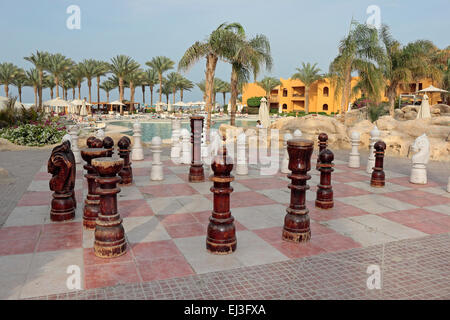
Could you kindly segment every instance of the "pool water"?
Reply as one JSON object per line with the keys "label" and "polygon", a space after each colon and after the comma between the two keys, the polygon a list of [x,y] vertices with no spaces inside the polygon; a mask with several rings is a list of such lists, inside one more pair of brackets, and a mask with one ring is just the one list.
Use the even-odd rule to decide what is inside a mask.
{"label": "pool water", "polygon": [[[141,122],[142,128],[142,141],[151,142],[151,140],[154,136],[158,136],[162,139],[167,139],[171,138],[172,133],[171,126],[171,122]],[[245,128],[252,127],[256,126],[256,120],[246,120],[236,119],[236,126]],[[116,125],[126,127],[132,129],[134,121],[114,121],[109,124]],[[229,120],[215,120],[214,126],[213,124],[212,127],[218,129],[222,123],[229,124]],[[182,121],[181,127],[190,130],[190,125],[188,121]],[[133,135],[133,131],[131,129],[130,131],[123,132],[128,135]]]}

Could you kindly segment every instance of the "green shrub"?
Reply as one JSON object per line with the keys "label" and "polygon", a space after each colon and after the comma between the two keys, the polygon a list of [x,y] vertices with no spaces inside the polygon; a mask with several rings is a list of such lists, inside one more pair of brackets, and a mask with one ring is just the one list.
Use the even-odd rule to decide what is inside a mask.
{"label": "green shrub", "polygon": [[259,107],[261,102],[260,102],[263,97],[252,97],[248,99],[247,100],[247,106],[250,107]]}
{"label": "green shrub", "polygon": [[375,104],[370,104],[368,107],[368,114],[371,121],[371,122],[375,122],[380,117],[383,115],[387,114],[389,112],[386,112],[386,105],[385,103],[381,103],[377,105]]}
{"label": "green shrub", "polygon": [[0,137],[8,140],[13,143],[20,145],[31,146],[42,146],[50,144],[54,144],[60,142],[62,138],[66,133],[65,127],[60,127],[52,125],[38,125],[26,124],[16,127],[12,127],[8,128],[0,129]]}

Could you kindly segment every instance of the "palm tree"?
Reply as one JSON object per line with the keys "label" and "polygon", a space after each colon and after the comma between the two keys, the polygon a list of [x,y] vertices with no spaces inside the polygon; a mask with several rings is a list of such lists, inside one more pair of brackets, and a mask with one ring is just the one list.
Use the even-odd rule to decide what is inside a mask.
{"label": "palm tree", "polygon": [[324,77],[320,74],[319,75],[320,70],[317,66],[317,63],[312,65],[308,62],[306,64],[302,62],[302,68],[296,68],[297,72],[291,77],[294,79],[298,79],[302,81],[305,86],[305,114],[309,113],[309,91],[312,84],[317,81]]}
{"label": "palm tree", "polygon": [[184,91],[192,91],[190,90],[194,87],[194,83],[186,78],[180,75],[180,80],[178,83],[177,89],[180,90],[180,100],[183,101],[183,95]]}
{"label": "palm tree", "polygon": [[163,83],[162,90],[158,89],[158,91],[160,94],[164,94],[166,97],[166,103],[169,104],[169,96],[172,92],[172,90],[166,79],[163,79]]}
{"label": "palm tree", "polygon": [[115,84],[111,81],[109,80],[105,80],[107,81],[103,81],[103,83],[101,83],[100,88],[105,91],[107,99],[108,104],[109,102],[109,92],[115,88],[116,88]]}
{"label": "palm tree", "polygon": [[41,86],[40,71],[34,68],[26,71],[27,83],[28,85],[33,87],[35,99],[35,101],[34,105],[37,106],[38,104],[38,88]]}
{"label": "palm tree", "polygon": [[82,65],[83,64],[79,63],[71,69],[71,72],[74,78],[77,82],[78,94],[78,99],[81,99],[81,85],[84,80],[85,76]]}
{"label": "palm tree", "polygon": [[15,76],[13,79],[12,84],[17,87],[18,91],[19,99],[20,102],[22,102],[22,88],[25,86],[27,86],[27,80],[26,75],[24,70],[20,68],[18,68]]}
{"label": "palm tree", "polygon": [[219,86],[219,90],[217,91],[223,94],[223,103],[225,106],[226,102],[226,93],[230,92],[231,88],[229,83],[225,81],[220,81]]}
{"label": "palm tree", "polygon": [[[128,56],[124,55],[118,55],[111,59],[110,69],[113,74],[118,78],[119,84],[119,101],[122,102],[124,97],[124,78],[138,69],[139,69],[140,65],[135,60]],[[121,105],[120,109],[120,113],[123,113],[123,109]]]}
{"label": "palm tree", "polygon": [[8,99],[9,97],[9,84],[12,84],[15,77],[19,70],[18,67],[11,63],[6,63],[6,62],[0,64],[0,84],[4,85],[5,94]]}
{"label": "palm tree", "polygon": [[45,68],[45,70],[49,72],[54,77],[56,89],[56,96],[59,97],[59,89],[60,81],[63,76],[63,74],[67,72],[73,65],[74,64],[72,60],[65,57],[64,55],[58,53],[56,54],[52,54],[48,56],[48,62]]}
{"label": "palm tree", "polygon": [[151,61],[146,62],[146,65],[150,67],[155,70],[158,74],[160,87],[159,94],[159,102],[161,102],[162,95],[162,91],[163,73],[173,68],[175,63],[170,58],[163,56],[156,56],[158,57],[154,57]]}
{"label": "palm tree", "polygon": [[95,68],[94,72],[96,77],[97,83],[97,101],[99,104],[100,100],[100,84],[101,76],[104,76],[111,71],[108,70],[110,69],[109,66],[110,65],[106,62],[102,61],[95,61]]}
{"label": "palm tree", "polygon": [[[65,81],[66,90],[71,89],[72,89],[72,100],[76,99],[75,98],[75,92],[78,84],[78,80],[74,77],[72,73],[70,73]],[[66,98],[67,100],[67,97]]]}
{"label": "palm tree", "polygon": [[202,58],[206,58],[206,76],[205,85],[206,107],[208,114],[206,124],[207,129],[210,129],[211,120],[212,102],[214,91],[214,78],[216,66],[220,57],[222,59],[231,56],[232,46],[237,35],[230,31],[230,25],[224,23],[214,30],[204,42],[197,41],[190,47],[185,52],[178,65],[178,69],[181,70],[186,71]]}
{"label": "palm tree", "polygon": [[272,77],[265,77],[259,82],[256,83],[260,86],[260,87],[264,89],[266,96],[266,98],[269,102],[270,98],[270,95],[271,91],[275,89],[277,86],[281,85],[281,83],[279,79]]}
{"label": "palm tree", "polygon": [[137,69],[137,70],[131,72],[127,74],[125,78],[129,85],[130,91],[131,113],[135,112],[134,111],[134,104],[135,88],[137,84],[138,86],[140,82],[144,77],[143,71],[141,69]]}
{"label": "palm tree", "polygon": [[43,88],[49,88],[50,90],[50,96],[52,100],[54,97],[54,93],[53,89],[55,88],[55,81],[53,76],[51,75],[45,75],[44,78],[43,84]]}
{"label": "palm tree", "polygon": [[91,94],[92,80],[95,76],[96,78],[97,66],[97,61],[93,59],[84,59],[80,64],[80,70],[81,68],[83,74],[87,81],[89,94],[89,102],[91,105],[92,101],[91,99],[92,95]]}
{"label": "palm tree", "polygon": [[39,96],[39,108],[42,108],[42,90],[44,75],[44,71],[48,63],[48,59],[49,53],[44,51],[36,51],[36,54],[32,54],[32,55],[28,57],[24,57],[24,59],[32,63],[35,67],[39,74],[38,94]]}
{"label": "palm tree", "polygon": [[173,95],[173,104],[175,103],[176,95],[179,85],[180,84],[182,80],[181,79],[180,74],[176,73],[177,72],[172,72],[168,74],[167,79],[167,86],[170,88]]}
{"label": "palm tree", "polygon": [[155,85],[159,82],[159,77],[158,73],[155,69],[151,68],[145,71],[145,77],[144,77],[146,85],[148,85],[150,89],[151,99],[151,105],[153,105],[153,89]]}

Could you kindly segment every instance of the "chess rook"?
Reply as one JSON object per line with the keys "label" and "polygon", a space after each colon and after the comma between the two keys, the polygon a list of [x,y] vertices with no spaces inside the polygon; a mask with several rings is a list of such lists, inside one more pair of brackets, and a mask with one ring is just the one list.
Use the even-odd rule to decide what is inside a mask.
{"label": "chess rook", "polygon": [[151,180],[158,181],[163,180],[164,176],[163,173],[163,169],[161,159],[161,154],[162,150],[161,145],[162,142],[160,137],[153,137],[151,142],[152,146],[151,148],[152,150],[152,163],[151,172],[150,176]]}
{"label": "chess rook", "polygon": [[85,175],[88,185],[88,193],[84,203],[83,214],[83,226],[88,229],[94,229],[98,215],[100,211],[100,196],[96,194],[97,185],[95,181],[98,175],[96,170],[92,165],[92,160],[96,158],[106,157],[108,153],[108,149],[98,148],[87,148],[81,150],[81,155],[83,159],[86,163],[83,168],[88,172]]}
{"label": "chess rook", "polygon": [[318,149],[319,147],[318,153],[316,165],[316,169],[320,168],[319,167],[320,161],[320,152],[327,148],[328,135],[325,133],[320,133],[318,137]]}
{"label": "chess rook", "polygon": [[311,168],[311,158],[313,151],[314,145],[313,141],[301,139],[293,139],[288,141],[289,164],[289,168],[292,172],[287,177],[293,181],[288,186],[291,192],[290,206],[286,209],[287,213],[285,217],[282,235],[282,240],[293,242],[304,242],[309,241],[311,234],[310,226],[309,211],[306,206],[306,192],[310,187],[305,183],[312,177],[307,173]]}
{"label": "chess rook", "polygon": [[320,172],[320,182],[317,187],[315,206],[322,209],[327,209],[332,208],[334,204],[333,199],[333,192],[331,182],[331,174],[333,171],[333,166],[332,161],[334,160],[334,156],[332,152],[328,149],[324,149],[319,153],[318,165],[318,169]]}
{"label": "chess rook", "polygon": [[51,155],[48,161],[47,172],[53,175],[49,182],[50,191],[53,191],[51,205],[50,215],[51,221],[65,221],[74,219],[76,204],[74,191],[76,175],[76,168],[75,159],[71,148],[70,141],[66,140],[60,145],[53,148]]}
{"label": "chess rook", "polygon": [[131,142],[129,138],[125,136],[124,136],[118,141],[119,155],[124,161],[124,163],[122,168],[118,174],[122,179],[120,183],[124,185],[132,184],[133,178],[131,165],[130,158],[130,149]]}
{"label": "chess rook", "polygon": [[234,218],[231,214],[230,207],[230,195],[233,189],[230,185],[234,178],[231,174],[233,166],[232,159],[227,156],[227,151],[224,143],[218,155],[214,157],[211,167],[214,175],[210,178],[214,184],[210,191],[213,192],[213,210],[207,230],[206,248],[210,253],[217,254],[229,254],[235,251],[237,243],[236,236],[236,231],[234,223]]}
{"label": "chess rook", "polygon": [[289,156],[287,148],[287,141],[294,138],[293,137],[292,134],[288,133],[287,132],[284,136],[283,147],[283,158],[281,164],[280,172],[283,173],[289,173],[290,171],[288,167],[289,165]]}
{"label": "chess rook", "polygon": [[141,140],[141,125],[139,121],[136,121],[133,125],[133,132],[134,130],[133,136],[134,142],[132,148],[131,156],[131,160],[139,161],[144,159],[144,154],[142,145]]}
{"label": "chess rook", "polygon": [[205,181],[204,171],[201,156],[201,134],[202,136],[204,117],[202,116],[191,116],[190,119],[191,134],[191,138],[192,152],[191,150],[192,158],[191,165],[189,171],[189,182],[201,182]]}
{"label": "chess rook", "polygon": [[108,150],[107,157],[111,157],[113,156],[113,152],[114,142],[112,138],[108,136],[103,139],[103,148],[107,150]]}
{"label": "chess rook", "polygon": [[355,131],[354,130],[351,134],[351,139],[350,137],[351,145],[351,153],[350,151],[349,158],[348,167],[353,168],[359,168],[360,166],[360,154],[358,150],[358,148],[360,144],[360,136],[359,132]]}
{"label": "chess rook", "polygon": [[374,146],[375,142],[379,140],[380,136],[380,132],[377,127],[376,124],[373,129],[370,132],[371,137],[370,138],[369,152],[366,170],[367,173],[372,173],[373,168],[375,164]]}
{"label": "chess rook", "polygon": [[376,187],[384,187],[385,183],[385,174],[383,170],[383,165],[384,153],[386,148],[386,144],[383,141],[379,140],[379,141],[375,143],[374,147],[375,151],[375,164],[371,177],[371,186]]}
{"label": "chess rook", "polygon": [[126,246],[125,233],[120,215],[117,209],[117,194],[121,191],[116,184],[122,179],[116,175],[122,168],[125,160],[108,157],[98,158],[92,160],[92,165],[100,175],[95,179],[99,187],[95,190],[100,197],[100,212],[97,219],[94,234],[95,238],[94,245],[94,252],[96,256],[103,258],[113,258],[123,255],[126,251]]}

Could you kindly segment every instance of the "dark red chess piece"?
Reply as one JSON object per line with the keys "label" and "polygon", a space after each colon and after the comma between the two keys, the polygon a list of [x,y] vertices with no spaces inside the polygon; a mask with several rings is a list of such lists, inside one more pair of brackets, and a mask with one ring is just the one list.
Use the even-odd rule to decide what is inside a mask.
{"label": "dark red chess piece", "polygon": [[319,142],[318,143],[318,148],[319,148],[317,160],[316,165],[316,169],[320,168],[319,167],[320,160],[319,158],[320,152],[327,148],[328,135],[325,133],[320,133],[318,137]]}
{"label": "dark red chess piece", "polygon": [[113,153],[114,142],[112,138],[108,136],[103,139],[103,148],[107,149],[108,151],[107,157],[112,157]]}
{"label": "dark red chess piece", "polygon": [[333,171],[333,166],[332,162],[334,159],[334,155],[329,149],[325,149],[320,152],[318,162],[319,160],[318,169],[320,172],[320,182],[317,187],[315,206],[322,209],[327,209],[332,208],[334,204],[333,199],[333,192],[331,184],[331,174]]}
{"label": "dark red chess piece", "polygon": [[213,192],[213,210],[207,230],[206,248],[210,253],[217,254],[229,254],[235,251],[237,243],[236,236],[236,232],[234,222],[234,218],[231,214],[230,207],[230,195],[233,189],[229,184],[235,179],[230,173],[233,167],[232,159],[228,157],[226,148],[224,143],[217,156],[213,160],[211,167],[214,173],[210,178],[214,183],[210,190]]}
{"label": "dark red chess piece", "polygon": [[119,173],[119,175],[122,179],[121,184],[126,185],[131,184],[133,180],[132,170],[131,166],[130,157],[130,149],[131,141],[128,137],[124,136],[118,141],[119,155],[124,161],[124,164],[122,168]]}
{"label": "dark red chess piece", "polygon": [[382,141],[380,140],[374,144],[375,162],[375,166],[373,167],[373,171],[371,177],[371,186],[376,187],[384,187],[385,185],[385,174],[383,170],[383,165],[384,153],[386,148],[386,144]]}
{"label": "dark red chess piece", "polygon": [[191,134],[192,156],[192,160],[189,172],[189,182],[201,182],[205,181],[204,171],[202,162],[201,157],[201,137],[203,129],[203,125],[204,117],[202,116],[193,116],[190,118]]}
{"label": "dark red chess piece", "polygon": [[293,181],[288,186],[291,190],[291,195],[290,206],[287,208],[282,235],[282,239],[291,242],[305,242],[309,240],[311,236],[310,226],[309,211],[305,205],[306,197],[306,191],[310,187],[305,183],[312,177],[306,173],[310,170],[311,158],[314,146],[313,141],[301,139],[292,139],[287,141],[287,148],[289,156],[289,164],[288,168],[292,171],[287,177]]}
{"label": "dark red chess piece", "polygon": [[117,209],[117,195],[121,190],[117,185],[122,179],[116,175],[124,166],[124,160],[119,158],[103,157],[105,158],[97,158],[92,160],[92,164],[100,176],[96,178],[97,187],[96,192],[100,197],[100,212],[96,223],[95,230],[94,252],[96,256],[103,258],[113,258],[123,255],[126,251],[125,231],[122,225],[122,220]]}
{"label": "dark red chess piece", "polygon": [[87,138],[86,143],[87,147],[89,148],[93,148],[93,144],[94,140],[98,139],[94,136],[91,136]]}
{"label": "dark red chess piece", "polygon": [[74,197],[74,191],[76,175],[76,167],[75,162],[69,141],[64,141],[62,144],[53,148],[52,153],[48,161],[48,173],[52,174],[49,184],[50,190],[54,191],[51,206],[50,217],[52,221],[65,221],[73,219],[75,216],[75,209],[76,203]]}
{"label": "dark red chess piece", "polygon": [[81,156],[86,163],[83,168],[88,171],[85,175],[88,183],[88,193],[85,202],[83,212],[83,226],[88,229],[94,229],[95,227],[97,218],[100,211],[100,196],[96,194],[96,190],[97,186],[95,179],[98,177],[98,173],[92,165],[92,160],[96,158],[102,157],[106,157],[108,150],[101,148],[88,148],[80,150]]}

